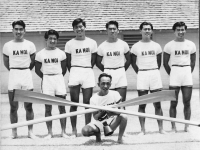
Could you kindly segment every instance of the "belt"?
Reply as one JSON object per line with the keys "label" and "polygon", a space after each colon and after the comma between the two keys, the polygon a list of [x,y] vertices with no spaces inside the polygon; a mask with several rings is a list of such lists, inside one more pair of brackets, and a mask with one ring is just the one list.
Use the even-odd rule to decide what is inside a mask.
{"label": "belt", "polygon": [[153,70],[157,70],[159,68],[153,68],[151,69],[139,69],[139,71],[146,71]]}
{"label": "belt", "polygon": [[87,68],[91,68],[93,67],[85,66],[70,66],[72,67],[76,67]]}
{"label": "belt", "polygon": [[114,70],[125,67],[123,66],[115,68],[103,68],[106,69],[112,69]]}
{"label": "belt", "polygon": [[182,67],[191,66],[189,65],[174,65],[176,64],[172,65],[173,66]]}
{"label": "belt", "polygon": [[21,70],[30,69],[28,68],[9,68],[12,69],[16,69]]}

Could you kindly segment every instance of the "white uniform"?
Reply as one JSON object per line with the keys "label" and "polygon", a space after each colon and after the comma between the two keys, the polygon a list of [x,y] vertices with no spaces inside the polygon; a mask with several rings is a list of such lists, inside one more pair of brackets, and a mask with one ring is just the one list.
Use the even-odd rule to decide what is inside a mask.
{"label": "white uniform", "polygon": [[10,70],[9,75],[8,90],[12,91],[14,89],[20,89],[29,90],[33,89],[33,85],[32,76],[30,69],[29,69],[31,61],[30,55],[34,54],[36,51],[35,45],[32,42],[25,39],[24,40],[23,42],[16,42],[13,40],[6,43],[5,44],[3,48],[3,54],[9,57],[9,66]]}
{"label": "white uniform", "polygon": [[157,55],[161,53],[162,53],[162,51],[161,46],[157,43],[153,41],[147,42],[147,43],[139,41],[133,45],[130,52],[137,56],[137,65],[139,69],[137,76],[137,90],[154,90],[161,89],[162,87],[162,83],[160,73],[158,69],[157,59]]}
{"label": "white uniform", "polygon": [[93,70],[91,64],[91,56],[92,54],[97,52],[97,44],[94,40],[87,37],[86,36],[85,40],[80,40],[72,39],[66,43],[65,48],[65,52],[71,54],[71,66],[69,78],[69,84],[68,82],[69,87],[72,86],[81,85],[83,89],[84,88],[90,88],[95,86],[95,78]]}
{"label": "white uniform", "polygon": [[54,49],[56,50],[49,50],[43,49],[36,54],[36,56],[35,60],[41,63],[42,63],[43,80],[42,83],[42,90],[44,94],[53,95],[51,96],[60,95],[65,95],[66,93],[66,88],[64,78],[62,74],[61,61],[65,60],[66,59],[66,55],[63,51],[58,48]]}
{"label": "white uniform", "polygon": [[111,89],[113,89],[121,87],[126,87],[127,85],[127,81],[126,74],[124,66],[125,62],[125,60],[124,53],[125,55],[128,51],[129,53],[129,48],[128,44],[120,39],[118,39],[117,42],[110,43],[106,41],[105,41],[98,47],[98,51],[97,53],[98,55],[103,57],[104,71],[104,73],[110,74],[112,77],[112,84],[110,88]]}
{"label": "white uniform", "polygon": [[[109,90],[108,94],[104,96],[99,96],[98,93],[95,93],[90,99],[90,105],[101,106],[107,106],[116,104],[120,102],[121,98],[120,94],[116,91]],[[94,128],[95,128],[95,126],[99,128],[102,133],[103,131],[103,122],[107,121],[108,125],[111,123],[116,116],[112,116],[106,120],[101,121],[95,120],[93,117],[91,123],[87,124],[90,126]]]}
{"label": "white uniform", "polygon": [[164,48],[164,52],[168,53],[170,56],[171,67],[170,78],[170,86],[191,86],[193,85],[191,69],[190,62],[190,55],[196,52],[196,47],[194,43],[193,42],[186,39],[185,38],[184,42],[177,42],[173,40],[167,43]]}

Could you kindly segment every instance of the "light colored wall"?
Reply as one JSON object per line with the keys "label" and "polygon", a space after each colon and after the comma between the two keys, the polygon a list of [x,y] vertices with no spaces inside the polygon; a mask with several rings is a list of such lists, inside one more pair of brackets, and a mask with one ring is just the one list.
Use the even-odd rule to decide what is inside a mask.
{"label": "light colored wall", "polygon": [[[196,30],[188,30],[186,36],[187,39],[191,40],[196,44],[197,48],[197,60],[195,68],[193,74],[194,88],[199,88],[199,40],[198,31]],[[154,41],[158,42],[161,46],[163,48],[166,43],[174,39],[174,35],[172,31],[164,30],[160,31],[155,31],[153,38]],[[37,51],[38,51],[45,47],[45,41],[43,37],[44,33],[44,32],[40,33],[39,32],[35,33],[26,33],[25,38],[35,43]],[[1,93],[6,93],[7,91],[8,76],[8,72],[4,66],[3,64],[2,57],[2,48],[1,51],[1,71],[0,69],[1,75]],[[128,90],[136,90],[136,75],[131,65],[127,71],[128,86]],[[107,36],[105,31],[99,31],[95,32],[87,32],[87,36],[95,40],[96,40],[98,45],[103,42],[106,38]],[[12,33],[0,33],[0,43],[1,49],[5,43],[6,42],[12,39],[13,39],[13,37]],[[164,69],[162,64],[161,70],[160,68],[163,84],[164,89],[168,89],[168,84],[169,78]],[[32,72],[35,91],[40,91],[40,88],[41,80],[35,73],[33,68]],[[124,37],[123,36],[122,34],[132,34],[139,33],[139,31],[121,31],[119,37],[120,38]],[[96,83],[98,77],[101,72],[97,67],[94,67],[94,71],[96,79]],[[59,35],[73,35],[73,31],[68,33],[63,32]],[[68,72],[65,76],[65,81],[67,86],[68,78]],[[94,91],[95,91],[99,88],[95,86]],[[67,91],[69,91],[68,89],[67,87]]]}

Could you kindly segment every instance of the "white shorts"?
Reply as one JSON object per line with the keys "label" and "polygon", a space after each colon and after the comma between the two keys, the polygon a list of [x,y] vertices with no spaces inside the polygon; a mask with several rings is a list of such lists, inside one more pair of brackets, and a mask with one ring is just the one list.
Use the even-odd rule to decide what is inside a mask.
{"label": "white shorts", "polygon": [[42,92],[45,94],[52,95],[50,96],[61,95],[66,95],[66,88],[64,78],[62,74],[58,74],[60,75],[45,75],[43,76],[42,87]]}
{"label": "white shorts", "polygon": [[137,90],[153,90],[162,89],[162,82],[160,73],[158,69],[154,70],[140,71],[138,71],[137,78]]}
{"label": "white shorts", "polygon": [[8,90],[11,91],[14,89],[30,90],[33,89],[33,85],[32,76],[30,69],[18,70],[20,69],[10,69],[9,76],[8,86]]}
{"label": "white shorts", "polygon": [[191,69],[191,67],[190,66],[180,67],[176,66],[172,66],[171,68],[170,77],[170,81],[169,85],[172,86],[192,86],[193,84]]}
{"label": "white shorts", "polygon": [[127,87],[127,79],[126,74],[124,66],[123,68],[115,69],[104,69],[104,73],[106,73],[112,76],[111,86],[110,89],[113,89],[123,87]]}
{"label": "white shorts", "polygon": [[68,85],[70,87],[76,86],[77,85],[81,85],[82,88],[88,88],[95,87],[95,78],[94,73],[92,69],[93,68],[89,68],[75,67],[71,67],[69,78]]}
{"label": "white shorts", "polygon": [[[101,122],[102,121],[94,120],[94,119],[88,124],[86,125],[88,125],[95,129],[96,127],[101,131],[99,132],[104,132],[104,128],[102,127],[104,127],[103,122],[105,122],[105,120]],[[106,121],[109,126],[112,122],[117,116],[113,116],[113,117],[108,118]]]}

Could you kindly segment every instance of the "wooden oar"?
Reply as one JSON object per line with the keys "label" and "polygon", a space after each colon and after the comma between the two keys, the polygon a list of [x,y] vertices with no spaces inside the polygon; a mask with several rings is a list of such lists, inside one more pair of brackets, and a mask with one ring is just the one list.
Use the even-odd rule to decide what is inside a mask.
{"label": "wooden oar", "polygon": [[[72,101],[67,100],[57,97],[51,96],[46,94],[38,93],[30,91],[19,90],[15,90],[14,102],[15,101],[27,102],[34,103],[42,104],[57,105],[64,105],[71,106],[70,103]],[[145,95],[135,98],[128,100],[119,104],[112,106],[115,107],[126,107],[135,105],[139,105],[144,104],[158,102],[163,101],[167,101],[176,100],[175,95],[175,91],[171,90],[165,90],[167,91],[162,91]],[[64,103],[67,102],[69,103]]]}

